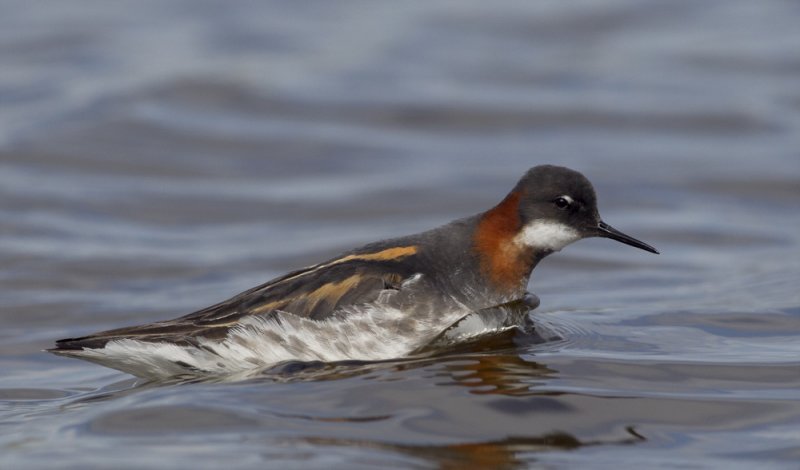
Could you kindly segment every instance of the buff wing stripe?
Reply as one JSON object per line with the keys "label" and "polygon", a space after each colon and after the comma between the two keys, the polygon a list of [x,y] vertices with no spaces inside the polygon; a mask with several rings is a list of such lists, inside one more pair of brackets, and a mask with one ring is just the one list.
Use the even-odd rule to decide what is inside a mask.
{"label": "buff wing stripe", "polygon": [[291,273],[284,277],[277,279],[270,284],[277,284],[283,282],[294,280],[298,278],[338,264],[345,263],[351,261],[396,261],[418,253],[418,246],[406,246],[404,247],[395,247],[386,249],[372,253],[348,255],[325,263],[312,266],[298,272]]}

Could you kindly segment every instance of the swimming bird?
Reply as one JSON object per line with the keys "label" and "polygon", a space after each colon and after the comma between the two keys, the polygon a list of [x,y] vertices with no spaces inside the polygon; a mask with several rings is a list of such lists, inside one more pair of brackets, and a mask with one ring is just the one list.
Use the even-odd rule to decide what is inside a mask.
{"label": "swimming bird", "polygon": [[225,374],[266,367],[285,361],[381,360],[406,356],[428,344],[453,325],[482,312],[530,310],[538,305],[538,298],[526,290],[532,270],[545,257],[584,237],[605,237],[657,254],[657,249],[611,227],[600,219],[595,192],[588,179],[575,170],[544,164],[528,170],[499,204],[484,212],[421,233],[371,243],[315,265],[300,269],[269,281],[222,302],[176,319],[117,329],[57,341],[51,353],[83,359],[146,378],[161,378],[180,375]]}

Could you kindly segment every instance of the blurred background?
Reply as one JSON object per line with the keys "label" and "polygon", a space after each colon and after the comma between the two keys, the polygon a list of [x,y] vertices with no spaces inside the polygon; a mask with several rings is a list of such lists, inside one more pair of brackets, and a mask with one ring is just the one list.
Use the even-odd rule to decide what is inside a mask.
{"label": "blurred background", "polygon": [[[800,293],[800,3],[791,1],[412,1],[26,1],[0,0],[0,400],[0,422],[13,431],[0,438],[0,466],[11,468],[61,462],[118,464],[121,455],[132,468],[192,461],[195,468],[256,465],[437,466],[479,464],[488,457],[494,466],[613,464],[624,461],[646,466],[673,462],[710,468],[748,458],[782,467],[800,458]],[[661,249],[659,258],[606,240],[586,240],[543,262],[529,287],[542,298],[539,320],[565,339],[546,346],[522,346],[508,352],[371,372],[365,377],[271,383],[143,389],[118,372],[41,353],[58,338],[178,316],[226,298],[289,270],[319,261],[358,244],[425,229],[487,209],[500,200],[526,169],[545,162],[580,170],[595,184],[605,221]],[[512,390],[499,403],[474,392]],[[477,374],[477,382],[458,382],[463,375]],[[288,407],[306,420],[279,414]],[[314,420],[335,415],[338,425]]]}

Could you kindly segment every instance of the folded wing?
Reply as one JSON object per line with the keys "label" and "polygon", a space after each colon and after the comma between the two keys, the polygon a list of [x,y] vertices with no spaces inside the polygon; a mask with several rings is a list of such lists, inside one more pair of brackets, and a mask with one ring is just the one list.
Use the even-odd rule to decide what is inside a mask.
{"label": "folded wing", "polygon": [[107,342],[117,339],[133,339],[141,341],[166,342],[177,344],[196,344],[196,338],[217,339],[225,338],[229,329],[235,326],[245,317],[256,315],[268,317],[283,312],[315,320],[322,320],[344,314],[342,308],[376,301],[383,290],[399,290],[405,281],[415,274],[413,258],[418,251],[415,246],[389,248],[373,252],[349,255],[293,272],[242,293],[228,300],[182,317],[172,320],[110,330],[82,337],[59,340],[51,352],[67,354],[71,351],[104,347]]}

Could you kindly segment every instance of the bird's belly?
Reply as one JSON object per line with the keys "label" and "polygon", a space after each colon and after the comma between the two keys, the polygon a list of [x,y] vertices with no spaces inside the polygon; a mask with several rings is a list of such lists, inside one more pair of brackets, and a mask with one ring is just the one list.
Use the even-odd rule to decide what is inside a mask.
{"label": "bird's belly", "polygon": [[196,338],[193,344],[158,343],[124,339],[111,341],[102,349],[85,350],[80,357],[141,377],[156,378],[184,375],[208,375],[231,374],[268,367],[286,361],[319,361],[330,362],[346,360],[383,360],[405,356],[431,341],[455,322],[469,313],[464,307],[415,305],[410,310],[376,303],[352,308],[333,318],[317,321],[283,313],[267,317],[255,316],[246,318],[230,330],[226,338],[219,340]]}

